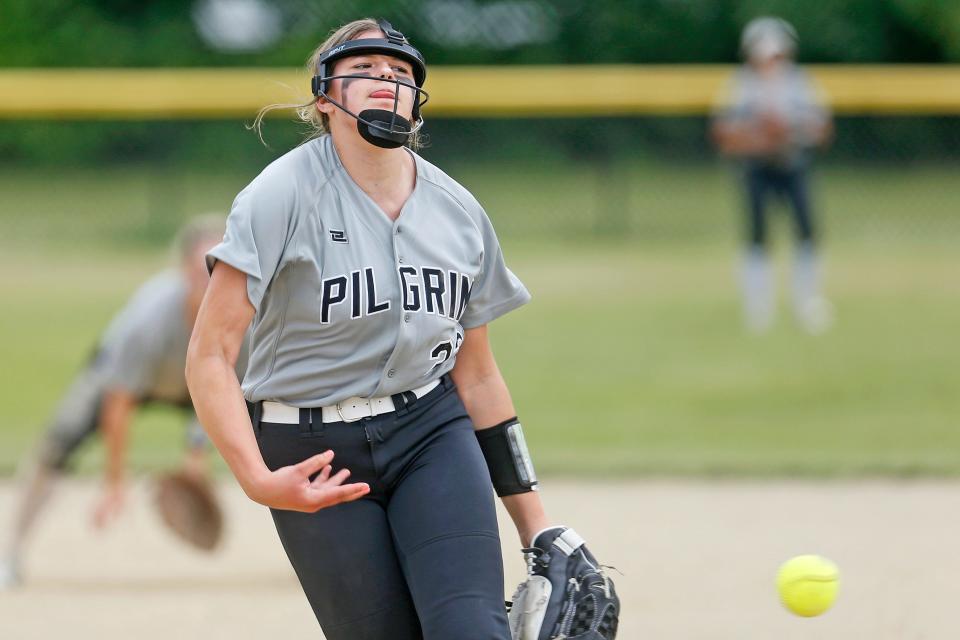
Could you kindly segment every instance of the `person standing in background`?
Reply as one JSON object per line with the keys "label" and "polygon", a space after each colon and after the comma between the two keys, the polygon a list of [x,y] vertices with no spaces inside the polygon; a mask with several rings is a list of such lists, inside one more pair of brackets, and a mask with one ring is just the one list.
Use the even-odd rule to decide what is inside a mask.
{"label": "person standing in background", "polygon": [[812,151],[829,143],[833,133],[832,119],[822,93],[807,74],[795,64],[797,34],[793,27],[781,18],[760,17],[747,24],[741,36],[741,50],[746,62],[733,76],[714,116],[711,135],[722,154],[742,160],[743,181],[748,203],[747,247],[742,270],[743,301],[746,324],[753,332],[764,332],[772,325],[775,313],[775,291],[770,257],[766,215],[770,196],[775,195],[786,201],[792,214],[797,241],[794,259],[792,286],[794,312],[800,326],[809,333],[818,334],[829,328],[833,315],[831,306],[822,294],[819,259],[817,249],[818,235],[810,200],[808,177]]}

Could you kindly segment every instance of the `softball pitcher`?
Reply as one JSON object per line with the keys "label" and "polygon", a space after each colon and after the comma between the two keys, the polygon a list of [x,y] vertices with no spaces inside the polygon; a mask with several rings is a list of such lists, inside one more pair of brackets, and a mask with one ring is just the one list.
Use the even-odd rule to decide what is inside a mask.
{"label": "softball pitcher", "polygon": [[[19,583],[25,543],[41,510],[46,504],[56,479],[66,471],[79,448],[100,430],[104,438],[107,454],[104,491],[94,510],[94,523],[105,526],[123,507],[126,489],[124,456],[127,432],[136,407],[148,403],[160,403],[182,408],[189,415],[187,468],[202,474],[208,442],[193,413],[183,373],[190,332],[209,278],[204,263],[204,254],[223,238],[223,219],[199,218],[182,229],[178,239],[179,268],[158,274],[142,286],[113,320],[100,340],[94,354],[70,386],[40,444],[38,455],[25,466],[26,484],[14,516],[9,545],[0,560],[0,586],[9,587]],[[241,368],[245,358],[239,358]]]}
{"label": "softball pitcher", "polygon": [[744,166],[743,182],[748,204],[748,244],[743,267],[744,312],[748,327],[755,331],[765,331],[772,324],[775,306],[772,268],[770,263],[767,234],[767,206],[771,195],[780,197],[789,204],[797,237],[793,274],[793,298],[795,315],[802,328],[811,333],[823,332],[831,322],[831,308],[821,291],[815,222],[809,194],[808,177],[812,150],[827,144],[832,134],[831,118],[821,93],[810,78],[794,63],[797,36],[792,26],[779,18],[763,17],[751,21],[743,30],[740,47],[747,62],[734,76],[715,117],[713,131],[715,141],[723,153],[742,159]]}
{"label": "softball pitcher", "polygon": [[[510,640],[512,625],[516,638],[614,638],[618,603],[610,582],[572,529],[550,526],[536,490],[537,482],[511,398],[491,352],[486,324],[526,303],[531,296],[506,265],[490,220],[469,191],[409,149],[422,125],[426,68],[421,54],[387,22],[366,19],[344,25],[315,51],[309,62],[314,97],[300,112],[318,134],[267,167],[234,201],[224,241],[207,255],[212,277],[198,317],[187,360],[187,381],[202,423],[249,498],[270,507],[281,542],[328,640]],[[527,551],[531,578],[519,592],[509,624],[503,601],[503,571],[491,481],[514,521]],[[241,387],[233,374],[234,360],[251,321],[250,365]],[[588,596],[593,611],[569,606]]]}

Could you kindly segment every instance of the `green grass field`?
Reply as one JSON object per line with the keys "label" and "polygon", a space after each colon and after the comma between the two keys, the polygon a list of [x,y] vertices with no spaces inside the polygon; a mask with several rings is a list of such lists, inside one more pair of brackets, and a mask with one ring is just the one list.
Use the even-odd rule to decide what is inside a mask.
{"label": "green grass field", "polygon": [[[956,337],[960,319],[957,217],[960,201],[949,170],[929,170],[897,184],[889,170],[835,172],[820,191],[828,213],[828,291],[837,308],[838,324],[826,336],[808,337],[795,328],[784,303],[775,330],[764,336],[750,336],[741,327],[735,281],[734,203],[727,175],[715,168],[683,169],[637,170],[627,191],[629,236],[603,239],[585,235],[596,219],[572,221],[568,228],[581,231],[533,241],[532,234],[555,202],[561,226],[573,210],[569,201],[597,205],[583,192],[596,177],[582,174],[521,176],[479,168],[464,179],[485,203],[504,234],[508,261],[534,294],[534,303],[492,325],[493,344],[516,401],[540,472],[600,475],[717,475],[960,474],[960,342]],[[176,224],[150,213],[156,193],[146,186],[154,177],[125,170],[98,176],[90,172],[68,175],[48,194],[42,175],[26,172],[0,174],[0,186],[8,196],[0,220],[11,232],[0,243],[0,331],[6,336],[0,380],[6,417],[0,436],[0,471],[11,471],[33,441],[100,331],[134,288],[167,260],[149,230],[164,234]],[[132,459],[140,469],[164,466],[176,458],[183,436],[174,412],[148,409],[136,421]],[[177,210],[212,209],[243,184],[236,176],[178,178]],[[785,228],[777,234],[782,283],[788,278]],[[82,458],[85,469],[95,468],[101,453],[95,446]],[[699,186],[669,197],[683,177]]]}

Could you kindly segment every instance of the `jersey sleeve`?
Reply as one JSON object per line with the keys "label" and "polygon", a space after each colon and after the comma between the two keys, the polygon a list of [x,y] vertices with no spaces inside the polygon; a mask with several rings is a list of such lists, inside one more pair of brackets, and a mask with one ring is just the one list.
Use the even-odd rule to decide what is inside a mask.
{"label": "jersey sleeve", "polygon": [[801,78],[803,89],[804,100],[809,116],[810,117],[820,123],[825,122],[831,118],[831,113],[830,100],[828,95],[820,84],[811,76],[803,71]]}
{"label": "jersey sleeve", "polygon": [[817,133],[829,124],[831,118],[828,97],[822,89],[811,76],[802,70],[798,69],[793,79],[796,107],[793,125],[793,133],[795,141],[802,147],[811,147],[816,146],[818,137]]}
{"label": "jersey sleeve", "polygon": [[240,193],[235,200],[227,220],[224,240],[206,255],[207,266],[211,273],[217,260],[222,261],[247,275],[247,293],[251,303],[258,312],[263,297],[280,265],[290,234],[294,203],[291,188],[284,188],[284,181],[278,180],[276,175],[262,174]]}
{"label": "jersey sleeve", "polygon": [[506,265],[501,247],[489,218],[481,211],[479,224],[483,242],[483,257],[480,271],[473,284],[461,323],[465,329],[474,328],[485,324],[527,303],[531,297],[524,285]]}
{"label": "jersey sleeve", "polygon": [[711,117],[716,121],[728,121],[743,117],[746,110],[745,91],[744,93],[742,75],[739,70],[730,74],[722,84],[711,105]]}

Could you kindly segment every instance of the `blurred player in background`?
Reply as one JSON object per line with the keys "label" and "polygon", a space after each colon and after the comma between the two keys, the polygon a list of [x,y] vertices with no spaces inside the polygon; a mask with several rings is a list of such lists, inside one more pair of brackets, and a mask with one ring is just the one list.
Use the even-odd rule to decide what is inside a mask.
{"label": "blurred player in background", "polygon": [[[123,509],[126,491],[125,460],[128,430],[137,407],[153,402],[176,406],[189,413],[185,469],[199,475],[206,474],[206,454],[209,447],[204,432],[195,419],[184,376],[187,345],[208,280],[203,255],[222,239],[224,228],[222,216],[199,217],[182,228],[176,243],[178,268],[167,270],[146,281],[110,323],[92,356],[70,386],[41,441],[37,455],[25,467],[25,487],[13,518],[9,542],[0,555],[0,588],[14,586],[20,581],[20,566],[26,540],[40,512],[47,502],[55,481],[66,472],[79,447],[98,431],[103,435],[106,451],[105,484],[92,516],[97,528],[105,526]],[[245,357],[240,357],[238,367],[244,367]]]}
{"label": "blurred player in background", "polygon": [[807,75],[794,62],[797,40],[795,29],[783,19],[763,16],[748,23],[742,34],[741,49],[746,62],[734,75],[716,113],[712,129],[713,137],[721,153],[744,160],[744,182],[748,203],[748,247],[744,260],[742,278],[745,318],[750,329],[761,333],[772,325],[775,309],[775,292],[768,248],[766,210],[771,195],[776,195],[788,202],[793,218],[797,239],[793,275],[793,304],[798,323],[809,333],[819,333],[827,329],[832,321],[832,309],[822,295],[816,241],[816,229],[809,196],[808,173],[812,150],[826,145],[832,137],[832,120],[822,94]]}

